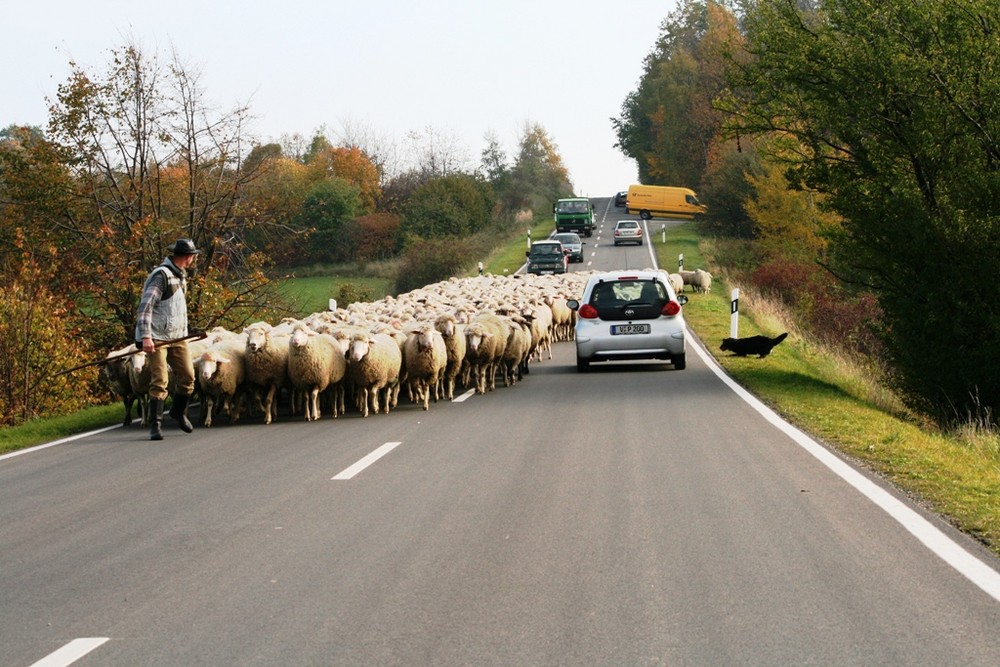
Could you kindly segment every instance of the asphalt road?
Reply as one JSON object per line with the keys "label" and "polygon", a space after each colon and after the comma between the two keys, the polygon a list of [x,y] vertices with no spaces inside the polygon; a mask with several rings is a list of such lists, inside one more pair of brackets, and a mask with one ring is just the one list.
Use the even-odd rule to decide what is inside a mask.
{"label": "asphalt road", "polygon": [[[519,385],[422,410],[403,401],[393,414],[304,423],[283,416],[275,423],[222,424],[186,436],[170,423],[163,442],[150,442],[139,426],[107,432],[0,461],[0,665],[26,667],[49,656],[49,665],[70,664],[66,655],[79,647],[77,665],[996,665],[1000,659],[1000,602],[919,541],[914,534],[742,400],[690,349],[684,372],[652,362],[595,365],[589,374],[577,374],[572,343],[563,343]],[[912,508],[996,574],[998,559],[918,508]],[[585,247],[592,263],[618,263],[637,248],[614,248],[598,233]],[[399,443],[358,472],[352,466],[387,443]]]}

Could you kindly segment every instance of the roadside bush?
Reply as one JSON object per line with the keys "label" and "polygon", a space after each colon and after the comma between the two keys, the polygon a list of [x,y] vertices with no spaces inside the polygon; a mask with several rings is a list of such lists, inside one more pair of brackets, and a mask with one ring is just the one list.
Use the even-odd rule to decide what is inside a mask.
{"label": "roadside bush", "polygon": [[373,213],[355,219],[345,230],[345,234],[352,237],[354,250],[353,256],[356,261],[363,262],[383,260],[393,257],[397,250],[397,240],[400,223],[400,216],[390,213]]}
{"label": "roadside bush", "polygon": [[823,343],[846,351],[861,353],[880,363],[884,362],[883,351],[877,331],[882,315],[876,297],[868,291],[854,292],[837,282],[818,264],[773,257],[750,272],[750,282],[761,292],[780,300],[789,307],[799,325],[808,330]]}
{"label": "roadside bush", "polygon": [[421,239],[414,242],[405,250],[395,282],[396,293],[402,293],[464,273],[467,267],[483,254],[480,241],[473,237],[445,237],[427,240]]}
{"label": "roadside bush", "polygon": [[429,180],[415,189],[403,207],[403,216],[400,228],[403,244],[412,238],[439,238],[473,234],[487,228],[492,219],[491,215],[496,197],[490,185],[474,176],[459,173]]}
{"label": "roadside bush", "polygon": [[373,290],[354,283],[347,282],[341,285],[337,291],[336,296],[338,307],[342,308],[354,303],[375,301],[375,295]]}
{"label": "roadside bush", "polygon": [[98,352],[86,342],[64,302],[49,290],[48,281],[52,278],[28,260],[11,280],[5,281],[0,293],[0,426],[12,426],[39,417],[71,412],[98,402],[95,397],[102,395],[97,367],[82,370],[75,374],[53,375],[59,371],[72,367],[84,360],[97,358]]}

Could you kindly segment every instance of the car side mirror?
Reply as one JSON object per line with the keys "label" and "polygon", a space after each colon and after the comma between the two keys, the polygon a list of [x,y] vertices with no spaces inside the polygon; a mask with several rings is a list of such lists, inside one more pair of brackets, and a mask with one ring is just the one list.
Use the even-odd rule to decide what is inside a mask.
{"label": "car side mirror", "polygon": [[578,310],[580,305],[579,301],[575,299],[571,299],[566,302],[567,307],[574,311]]}
{"label": "car side mirror", "polygon": [[530,251],[525,251],[525,255],[526,257],[530,257]]}
{"label": "car side mirror", "polygon": [[683,294],[679,295],[677,295],[677,300],[679,304],[683,306],[683,305],[687,304],[689,300],[687,296]]}

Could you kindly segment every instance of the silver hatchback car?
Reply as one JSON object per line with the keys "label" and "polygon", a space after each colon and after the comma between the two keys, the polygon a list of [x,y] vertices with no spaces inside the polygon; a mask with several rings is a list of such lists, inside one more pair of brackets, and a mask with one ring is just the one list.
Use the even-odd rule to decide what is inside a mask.
{"label": "silver hatchback car", "polygon": [[614,227],[613,234],[614,245],[617,246],[624,243],[635,243],[639,245],[643,245],[643,230],[639,222],[632,220],[619,220]]}
{"label": "silver hatchback car", "polygon": [[613,360],[658,359],[669,361],[677,371],[686,368],[685,325],[681,306],[689,301],[686,296],[675,294],[669,283],[666,273],[659,271],[614,271],[593,275],[589,278],[580,301],[570,300],[567,305],[577,313],[575,336],[578,372],[586,372],[591,362]]}

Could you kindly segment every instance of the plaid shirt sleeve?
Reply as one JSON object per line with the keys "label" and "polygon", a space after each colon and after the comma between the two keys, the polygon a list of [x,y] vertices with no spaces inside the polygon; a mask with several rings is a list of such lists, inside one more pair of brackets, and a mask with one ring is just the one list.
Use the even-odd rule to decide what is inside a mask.
{"label": "plaid shirt sleeve", "polygon": [[165,281],[162,271],[154,271],[146,280],[138,308],[136,337],[138,342],[145,338],[152,338],[152,318],[154,305],[160,300],[164,289]]}

